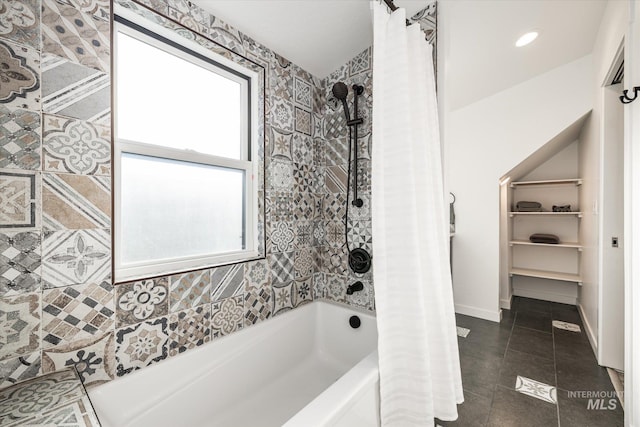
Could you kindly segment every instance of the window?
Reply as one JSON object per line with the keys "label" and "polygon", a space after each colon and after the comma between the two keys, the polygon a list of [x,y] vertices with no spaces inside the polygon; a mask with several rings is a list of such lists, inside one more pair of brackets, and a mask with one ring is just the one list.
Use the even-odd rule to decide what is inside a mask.
{"label": "window", "polygon": [[152,32],[117,15],[115,46],[115,229],[115,269],[116,281],[166,274],[257,257],[257,212],[256,163],[253,152],[257,114],[256,73],[167,31]]}

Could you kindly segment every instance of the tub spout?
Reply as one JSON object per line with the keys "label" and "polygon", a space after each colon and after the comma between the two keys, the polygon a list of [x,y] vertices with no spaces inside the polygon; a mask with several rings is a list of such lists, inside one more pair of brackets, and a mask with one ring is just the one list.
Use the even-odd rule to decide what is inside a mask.
{"label": "tub spout", "polygon": [[358,281],[348,286],[346,291],[347,295],[351,295],[355,292],[362,291],[364,287],[362,282],[360,281]]}

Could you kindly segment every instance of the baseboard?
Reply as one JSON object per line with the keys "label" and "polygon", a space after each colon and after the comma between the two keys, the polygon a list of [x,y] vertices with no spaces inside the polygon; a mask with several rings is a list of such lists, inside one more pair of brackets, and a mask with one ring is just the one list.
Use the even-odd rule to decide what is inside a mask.
{"label": "baseboard", "polygon": [[455,311],[456,313],[470,316],[487,320],[499,323],[501,319],[501,310],[493,311],[465,305],[455,304]]}
{"label": "baseboard", "polygon": [[589,322],[588,321],[583,309],[582,305],[578,303],[577,305],[579,313],[589,341],[596,357],[596,360],[598,357],[598,342],[593,330]]}
{"label": "baseboard", "polygon": [[573,305],[577,305],[577,301],[575,297],[551,292],[547,292],[538,290],[522,289],[514,289],[513,296],[518,296],[549,301]]}
{"label": "baseboard", "polygon": [[503,309],[510,310],[511,308],[513,296],[512,294],[508,299],[500,299],[500,308]]}

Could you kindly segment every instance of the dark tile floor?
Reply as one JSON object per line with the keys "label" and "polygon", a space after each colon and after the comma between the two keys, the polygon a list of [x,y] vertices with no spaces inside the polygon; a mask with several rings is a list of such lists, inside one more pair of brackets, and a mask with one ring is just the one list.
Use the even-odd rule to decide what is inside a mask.
{"label": "dark tile floor", "polygon": [[[514,297],[512,310],[503,312],[502,323],[496,323],[457,314],[457,326],[471,330],[466,338],[458,337],[465,402],[458,407],[459,417],[455,422],[437,421],[438,425],[472,427],[478,426],[503,427],[610,427],[623,426],[624,415],[620,403],[616,400],[613,386],[606,370],[598,365],[585,333],[578,311],[574,306],[518,297]],[[518,375],[556,388],[557,403],[553,403],[516,391],[516,379]],[[552,327],[552,319],[579,325],[582,332],[573,332]],[[588,392],[601,392],[605,400],[590,398]]]}

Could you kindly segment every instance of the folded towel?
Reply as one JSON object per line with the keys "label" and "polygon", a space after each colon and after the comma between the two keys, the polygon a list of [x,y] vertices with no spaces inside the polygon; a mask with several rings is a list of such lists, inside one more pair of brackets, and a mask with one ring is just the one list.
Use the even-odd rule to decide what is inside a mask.
{"label": "folded towel", "polygon": [[516,211],[521,212],[542,212],[542,208],[541,203],[533,201],[520,201],[516,203]]}
{"label": "folded towel", "polygon": [[558,236],[552,234],[534,233],[536,234],[532,234],[529,238],[530,242],[535,243],[554,244],[558,244],[559,240]]}

